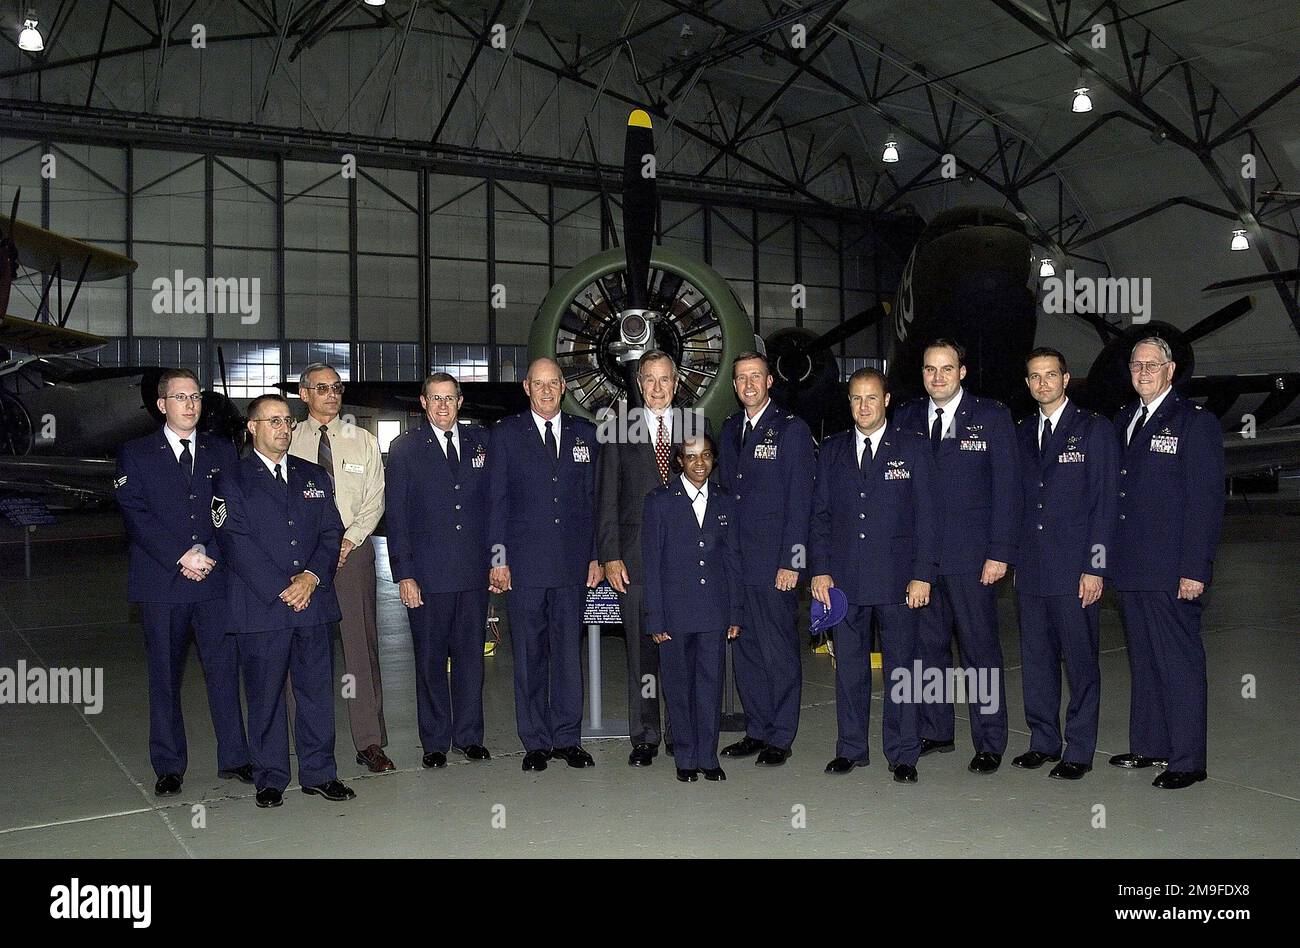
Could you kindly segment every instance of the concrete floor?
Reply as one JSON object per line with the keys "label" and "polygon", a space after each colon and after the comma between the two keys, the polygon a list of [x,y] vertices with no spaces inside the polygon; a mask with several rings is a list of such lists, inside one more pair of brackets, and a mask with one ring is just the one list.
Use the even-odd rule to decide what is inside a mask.
{"label": "concrete floor", "polygon": [[[180,798],[155,799],[147,749],[147,693],[139,623],[124,600],[125,560],[119,519],[112,513],[70,515],[38,536],[32,581],[23,578],[21,533],[0,527],[0,666],[103,667],[106,703],[96,716],[69,705],[0,705],[0,857],[565,856],[1039,856],[1130,857],[1295,856],[1300,852],[1300,757],[1295,750],[1300,707],[1300,501],[1233,501],[1203,628],[1209,666],[1209,781],[1185,792],[1167,793],[1149,787],[1154,771],[1127,773],[1105,766],[1106,756],[1127,750],[1128,667],[1124,639],[1113,601],[1105,597],[1102,627],[1102,714],[1096,770],[1077,784],[1010,767],[1010,757],[1026,749],[1014,604],[1005,589],[1001,602],[1011,740],[1003,770],[988,778],[968,774],[969,735],[958,720],[958,753],[924,758],[917,786],[892,784],[879,745],[879,678],[872,724],[872,766],[837,779],[821,773],[835,746],[834,674],[828,657],[805,652],[801,726],[790,762],[778,771],[758,768],[750,761],[729,763],[727,783],[678,784],[666,756],[647,771],[626,766],[627,740],[587,740],[597,766],[580,772],[554,764],[543,774],[523,774],[514,723],[509,639],[486,663],[485,712],[491,763],[469,764],[455,755],[445,771],[423,772],[416,729],[410,640],[402,609],[381,559],[380,611],[386,713],[396,774],[370,775],[353,762],[345,709],[338,703],[339,774],[359,793],[355,801],[338,805],[291,790],[280,810],[257,810],[249,787],[216,779],[214,743],[197,659],[192,656],[185,697],[191,764]],[[605,714],[624,712],[621,636],[603,637]],[[1257,698],[1241,697],[1245,675],[1255,676]]]}

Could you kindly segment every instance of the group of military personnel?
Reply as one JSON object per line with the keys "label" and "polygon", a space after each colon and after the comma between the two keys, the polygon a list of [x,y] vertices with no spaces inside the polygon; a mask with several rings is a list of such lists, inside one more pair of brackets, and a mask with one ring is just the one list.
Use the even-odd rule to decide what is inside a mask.
{"label": "group of military personnel", "polygon": [[[423,422],[392,442],[385,468],[375,436],[340,417],[345,385],[333,367],[313,363],[299,377],[308,419],[298,423],[283,396],[262,394],[247,407],[252,450],[242,459],[220,438],[197,432],[202,397],[192,372],[168,369],[159,380],[160,431],[123,446],[115,488],[130,538],[129,597],[140,604],[148,658],[151,757],[159,796],[179,793],[188,762],[179,688],[191,633],[199,648],[217,740],[218,775],[255,785],[257,806],[277,807],[290,780],[290,718],[302,791],[338,801],[355,797],[336,771],[334,700],[342,685],[359,765],[390,772],[378,651],[374,530],[385,517],[389,566],[409,621],[416,666],[417,714],[424,768],[445,768],[450,750],[484,762],[483,646],[490,592],[507,596],[523,771],[594,765],[580,741],[583,703],[580,642],[587,591],[607,580],[618,595],[626,640],[630,765],[648,768],[664,745],[682,782],[726,780],[718,755],[779,767],[790,755],[799,722],[803,664],[796,615],[801,585],[827,608],[842,593],[848,610],[833,629],[838,739],[826,773],[845,774],[868,763],[872,645],[878,632],[884,669],[883,750],[895,782],[915,783],[919,757],[955,750],[955,695],[905,685],[925,669],[950,682],[954,638],[961,670],[979,672],[991,687],[968,690],[973,773],[997,772],[1008,742],[996,585],[1014,571],[1029,747],[1012,764],[1078,780],[1093,766],[1100,704],[1099,603],[1106,582],[1117,591],[1131,666],[1130,750],[1109,760],[1121,768],[1162,767],[1155,787],[1182,789],[1206,778],[1206,668],[1198,625],[1224,513],[1223,440],[1215,418],[1171,389],[1175,366],[1167,343],[1153,336],[1135,345],[1129,368],[1137,399],[1110,422],[1070,402],[1065,356],[1047,347],[1029,353],[1024,380],[1039,410],[1016,425],[1004,405],[966,390],[963,347],[938,339],[923,354],[924,398],[898,408],[889,423],[890,385],[874,368],[854,372],[847,390],[854,426],[817,446],[805,421],[770,400],[773,379],[764,355],[747,351],[733,362],[733,383],[740,406],[716,436],[700,415],[673,405],[679,379],[671,356],[652,349],[637,364],[642,405],[613,426],[562,412],[565,378],[553,359],[533,361],[523,383],[530,409],[487,428],[459,421],[463,398],[455,377],[435,372],[422,385]],[[743,739],[717,750],[728,645],[747,725]],[[339,625],[346,675],[335,678],[332,635]],[[1060,662],[1071,693],[1062,732]]]}

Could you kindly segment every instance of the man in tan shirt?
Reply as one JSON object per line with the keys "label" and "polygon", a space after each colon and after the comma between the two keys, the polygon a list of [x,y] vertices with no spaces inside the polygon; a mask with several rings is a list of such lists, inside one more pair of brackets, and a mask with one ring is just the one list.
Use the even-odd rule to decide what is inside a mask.
{"label": "man in tan shirt", "polygon": [[340,418],[344,386],[336,370],[323,363],[312,363],[300,375],[299,395],[308,408],[308,418],[295,428],[289,453],[316,463],[332,473],[335,497],[344,528],[335,585],[342,616],[339,624],[346,672],[353,677],[355,695],[346,702],[358,763],[377,773],[396,769],[382,749],[387,740],[378,649],[375,554],[370,537],[384,513],[384,471],[378,441],[373,434]]}

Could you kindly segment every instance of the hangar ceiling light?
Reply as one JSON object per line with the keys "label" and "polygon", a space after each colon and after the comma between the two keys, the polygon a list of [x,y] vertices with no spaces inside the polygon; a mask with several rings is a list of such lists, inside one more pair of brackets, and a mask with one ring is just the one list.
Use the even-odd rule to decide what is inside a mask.
{"label": "hangar ceiling light", "polygon": [[41,52],[44,48],[43,39],[38,29],[38,22],[33,14],[29,14],[19,35],[18,45],[21,50],[32,52]]}
{"label": "hangar ceiling light", "polygon": [[1231,251],[1244,251],[1249,249],[1249,243],[1245,229],[1234,229],[1231,244]]}
{"label": "hangar ceiling light", "polygon": [[898,144],[895,136],[891,133],[886,142],[882,154],[882,161],[888,163],[895,163],[899,161]]}

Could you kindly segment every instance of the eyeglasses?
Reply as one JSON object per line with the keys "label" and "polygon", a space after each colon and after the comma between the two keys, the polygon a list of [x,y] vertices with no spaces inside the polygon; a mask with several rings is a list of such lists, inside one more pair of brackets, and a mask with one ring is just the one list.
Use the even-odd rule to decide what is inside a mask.
{"label": "eyeglasses", "polygon": [[341,395],[344,391],[344,383],[340,382],[330,384],[322,383],[311,386],[303,386],[306,390],[313,391],[318,396],[324,396],[331,393]]}
{"label": "eyeglasses", "polygon": [[1137,374],[1145,370],[1148,374],[1153,374],[1162,367],[1169,364],[1169,362],[1145,362],[1136,361],[1127,363],[1131,373]]}
{"label": "eyeglasses", "polygon": [[288,416],[272,416],[272,417],[257,419],[251,419],[255,422],[267,422],[273,430],[277,430],[286,425],[290,431],[294,430],[297,425],[297,420]]}
{"label": "eyeglasses", "polygon": [[171,401],[178,406],[182,407],[187,403],[193,405],[201,403],[203,397],[201,393],[186,394],[178,393],[169,396],[165,396],[165,400]]}
{"label": "eyeglasses", "polygon": [[426,400],[437,405],[442,405],[453,406],[460,397],[459,395],[442,395],[434,394],[426,397]]}

